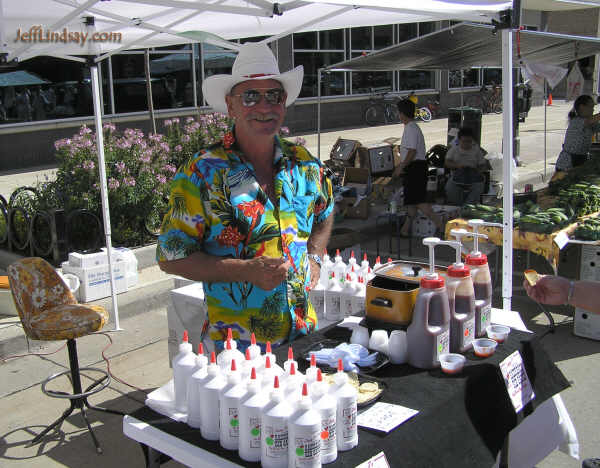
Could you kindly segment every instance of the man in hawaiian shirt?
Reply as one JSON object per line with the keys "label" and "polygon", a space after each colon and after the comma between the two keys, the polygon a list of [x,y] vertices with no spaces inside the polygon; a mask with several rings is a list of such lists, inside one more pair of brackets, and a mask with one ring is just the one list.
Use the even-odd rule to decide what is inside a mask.
{"label": "man in hawaiian shirt", "polygon": [[198,153],[192,163],[179,169],[172,184],[169,209],[163,221],[157,248],[157,258],[162,271],[203,282],[208,310],[208,334],[218,348],[222,348],[227,328],[231,328],[241,350],[248,346],[252,331],[262,346],[269,340],[275,346],[315,330],[317,326],[316,312],[308,299],[308,291],[319,279],[320,255],[327,246],[333,222],[333,206],[332,185],[323,165],[304,148],[281,139],[278,134],[285,116],[285,107],[291,105],[299,95],[303,74],[302,66],[281,74],[274,56],[266,44],[247,43],[241,46],[230,75],[214,75],[203,81],[203,94],[214,111],[228,113],[236,123],[222,141]]}

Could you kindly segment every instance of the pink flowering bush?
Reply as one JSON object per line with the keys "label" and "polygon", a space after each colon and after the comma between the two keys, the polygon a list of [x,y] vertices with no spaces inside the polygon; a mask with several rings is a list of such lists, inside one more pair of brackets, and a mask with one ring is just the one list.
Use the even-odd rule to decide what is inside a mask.
{"label": "pink flowering bush", "polygon": [[[179,166],[189,162],[199,150],[220,140],[231,124],[230,120],[222,114],[206,114],[197,119],[189,117],[182,122],[177,118],[164,121],[166,134],[154,134],[146,135],[138,129],[126,129],[120,134],[111,122],[104,125],[105,166],[110,208],[112,234],[115,245],[133,246],[144,242],[145,231],[154,232],[160,224],[167,205],[170,183]],[[38,184],[39,195],[36,210],[46,210],[63,207],[67,212],[81,208],[89,209],[102,219],[96,136],[90,128],[83,126],[75,136],[54,142],[59,165],[56,180]]]}

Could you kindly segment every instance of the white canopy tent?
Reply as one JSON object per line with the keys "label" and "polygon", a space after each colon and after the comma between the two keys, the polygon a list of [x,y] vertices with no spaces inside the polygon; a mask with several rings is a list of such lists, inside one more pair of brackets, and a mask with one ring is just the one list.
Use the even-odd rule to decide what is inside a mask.
{"label": "white canopy tent", "polygon": [[[44,55],[90,63],[96,128],[101,130],[102,124],[97,63],[107,57],[120,51],[202,41],[235,49],[237,44],[220,39],[262,36],[269,36],[264,42],[270,42],[295,32],[450,19],[490,22],[502,11],[512,8],[512,1],[500,0],[421,0],[417,5],[408,0],[285,0],[278,2],[268,0],[0,0],[0,63],[13,60],[23,61],[37,56]],[[111,235],[102,131],[96,132],[106,242],[107,247],[115,326],[119,330],[119,317],[112,266]],[[512,130],[505,120],[505,138],[512,141]],[[512,160],[512,145],[505,145],[505,159]],[[504,109],[510,108],[509,93],[504,93]],[[504,76],[504,83],[508,84],[512,79]],[[504,251],[512,254],[512,247]],[[513,40],[507,33],[507,40]]]}

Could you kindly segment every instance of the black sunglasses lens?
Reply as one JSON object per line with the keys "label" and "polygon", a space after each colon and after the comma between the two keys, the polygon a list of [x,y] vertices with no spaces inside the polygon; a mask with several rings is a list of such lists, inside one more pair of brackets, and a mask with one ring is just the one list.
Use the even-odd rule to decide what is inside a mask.
{"label": "black sunglasses lens", "polygon": [[265,98],[268,103],[273,105],[277,104],[281,104],[283,99],[283,90],[281,89],[272,89],[265,92]]}
{"label": "black sunglasses lens", "polygon": [[242,93],[243,104],[246,106],[250,106],[254,105],[260,101],[261,95],[257,90],[254,90],[250,89],[252,90],[247,90]]}

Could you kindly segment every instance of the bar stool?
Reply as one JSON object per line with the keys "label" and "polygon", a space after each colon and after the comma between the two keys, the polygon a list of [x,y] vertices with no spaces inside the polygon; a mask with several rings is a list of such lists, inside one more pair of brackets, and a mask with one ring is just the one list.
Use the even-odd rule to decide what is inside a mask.
{"label": "bar stool", "polygon": [[[91,405],[86,398],[108,387],[111,380],[109,374],[104,370],[91,367],[79,367],[76,344],[76,338],[88,335],[102,329],[108,318],[106,310],[99,306],[78,304],[68,287],[50,264],[41,258],[33,257],[19,260],[8,267],[9,282],[15,305],[26,335],[30,339],[51,341],[60,340],[67,340],[70,370],[51,375],[41,384],[43,393],[54,398],[69,399],[70,405],[59,418],[40,433],[29,443],[29,447],[38,442],[51,430],[58,427],[74,410],[78,408],[86,424],[98,453],[103,453],[87,417],[85,408],[121,415],[125,413]],[[48,389],[47,385],[54,380],[66,374],[70,376],[73,392],[69,393]],[[97,372],[102,376],[84,390],[82,388],[80,370]]]}

